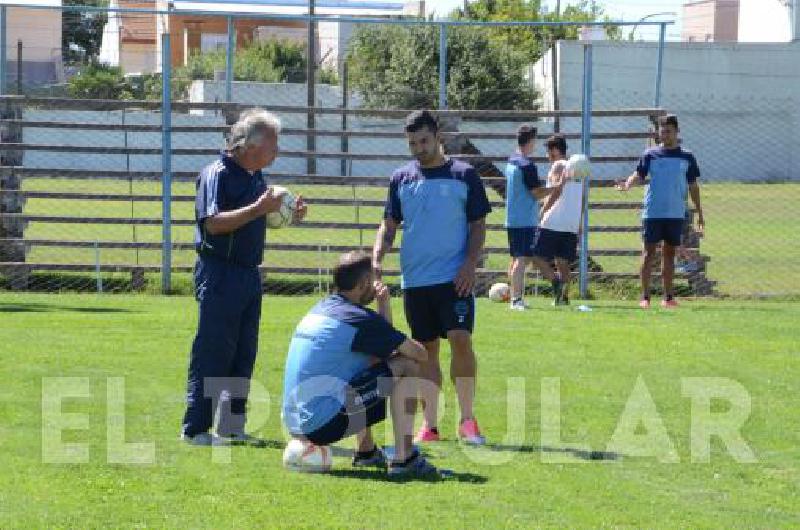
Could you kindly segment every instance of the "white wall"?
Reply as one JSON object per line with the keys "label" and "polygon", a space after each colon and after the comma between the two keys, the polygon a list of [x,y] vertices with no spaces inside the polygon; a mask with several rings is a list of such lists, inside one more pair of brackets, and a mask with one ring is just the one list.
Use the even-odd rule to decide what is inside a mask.
{"label": "white wall", "polygon": [[[800,90],[800,44],[736,44],[668,43],[665,51],[662,90],[662,107],[679,115],[685,146],[697,154],[705,178],[744,180],[777,179],[800,179]],[[598,42],[593,45],[593,101],[595,109],[650,107],[654,102],[657,43]],[[577,42],[560,42],[559,80],[561,109],[580,109],[582,98],[583,47]],[[607,141],[594,143],[592,155],[611,155],[628,153],[645,146],[641,141]],[[593,128],[598,131],[647,126],[642,120],[594,119]],[[551,83],[548,55],[532,69],[538,86],[548,90]],[[609,179],[631,172],[631,164],[605,165],[598,175]],[[569,131],[579,129],[578,120],[566,120]],[[545,97],[546,106],[550,104],[550,97]]]}
{"label": "white wall", "polygon": [[740,0],[739,25],[739,42],[788,42],[792,40],[792,29],[790,8],[781,1],[777,0]]}

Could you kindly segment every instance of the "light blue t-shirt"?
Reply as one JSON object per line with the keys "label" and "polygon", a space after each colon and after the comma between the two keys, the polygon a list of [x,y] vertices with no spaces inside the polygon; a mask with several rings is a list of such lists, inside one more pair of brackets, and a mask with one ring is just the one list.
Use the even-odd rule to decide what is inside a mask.
{"label": "light blue t-shirt", "polygon": [[402,224],[403,228],[400,256],[403,289],[421,287],[452,282],[466,259],[468,242],[469,224],[485,217],[491,209],[484,187],[475,169],[466,163],[451,159],[439,168],[421,168],[418,162],[414,161],[396,170],[391,178],[384,216]]}
{"label": "light blue t-shirt", "polygon": [[335,417],[345,404],[347,384],[357,375],[368,368],[376,358],[387,359],[407,338],[373,310],[350,302],[341,295],[336,294],[323,299],[307,314],[297,326],[290,344],[285,370],[282,418],[289,432],[296,435],[310,434],[322,427]]}
{"label": "light blue t-shirt", "polygon": [[509,159],[504,171],[506,179],[506,217],[505,224],[506,228],[532,228],[538,226],[539,203],[529,191],[542,186],[536,167],[532,160],[519,153],[515,153]]}
{"label": "light blue t-shirt", "polygon": [[642,219],[685,219],[688,186],[695,182],[700,176],[699,168],[693,154],[680,148],[669,149],[662,147],[655,147],[644,152],[640,159],[636,171],[643,183],[649,174],[650,180],[645,192],[642,214]]}

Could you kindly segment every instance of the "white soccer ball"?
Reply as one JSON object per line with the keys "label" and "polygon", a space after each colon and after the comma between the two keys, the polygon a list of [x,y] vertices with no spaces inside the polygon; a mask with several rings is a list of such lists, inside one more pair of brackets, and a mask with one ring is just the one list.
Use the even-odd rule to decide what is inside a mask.
{"label": "white soccer ball", "polygon": [[571,156],[567,163],[567,172],[568,176],[579,179],[589,178],[591,171],[591,165],[589,160],[584,154],[576,154]]}
{"label": "white soccer ball", "polygon": [[494,284],[490,287],[488,295],[489,299],[495,302],[506,302],[510,300],[510,286],[506,283],[499,282]]}
{"label": "white soccer ball", "polygon": [[319,446],[297,439],[291,439],[287,445],[283,454],[283,464],[287,469],[295,471],[314,473],[320,473],[329,471],[332,466],[332,453],[329,446]]}
{"label": "white soccer ball", "polygon": [[283,186],[271,186],[276,195],[285,192],[279,210],[274,212],[269,213],[266,217],[268,227],[275,229],[284,227],[292,223],[295,209],[296,198],[293,193]]}

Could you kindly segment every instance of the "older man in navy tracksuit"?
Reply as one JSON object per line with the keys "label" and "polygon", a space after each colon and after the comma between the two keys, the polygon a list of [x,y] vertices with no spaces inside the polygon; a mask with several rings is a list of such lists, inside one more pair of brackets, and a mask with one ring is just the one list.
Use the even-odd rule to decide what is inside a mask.
{"label": "older man in navy tracksuit", "polygon": [[[283,197],[274,193],[261,171],[276,159],[280,123],[276,117],[260,108],[244,112],[231,129],[227,149],[218,160],[203,169],[197,180],[196,215],[196,248],[198,255],[194,276],[196,297],[199,303],[199,323],[192,347],[188,375],[187,406],[182,429],[182,438],[193,445],[209,445],[219,443],[242,443],[254,440],[244,432],[245,413],[250,381],[257,353],[262,294],[261,280],[258,268],[263,259],[267,213],[279,210]],[[217,436],[210,433],[215,407],[218,411]],[[297,199],[297,217],[302,218],[306,211],[301,199]]]}

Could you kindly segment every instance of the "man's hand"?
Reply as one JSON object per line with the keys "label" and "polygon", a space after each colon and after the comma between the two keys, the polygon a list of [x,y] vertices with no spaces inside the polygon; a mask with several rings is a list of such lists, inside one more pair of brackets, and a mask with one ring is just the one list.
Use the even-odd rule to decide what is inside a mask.
{"label": "man's hand", "polygon": [[298,195],[296,198],[294,207],[292,223],[299,223],[306,217],[308,209],[302,195]]}
{"label": "man's hand", "polygon": [[615,189],[622,192],[627,192],[630,188],[630,184],[628,180],[627,179],[625,180],[617,181],[615,184]]}
{"label": "man's hand", "polygon": [[390,300],[390,289],[384,284],[380,280],[375,280],[373,284],[375,291],[375,295],[376,299],[379,304],[384,303],[388,303]]}
{"label": "man's hand", "polygon": [[476,272],[477,264],[471,260],[467,260],[462,266],[457,275],[454,281],[456,292],[459,297],[465,297],[471,294],[476,282]]}
{"label": "man's hand", "polygon": [[702,237],[704,236],[705,228],[705,224],[704,217],[701,211],[700,213],[699,211],[698,215],[696,231],[697,231],[699,236]]}
{"label": "man's hand", "polygon": [[276,194],[274,188],[270,187],[255,201],[254,206],[258,215],[266,215],[279,210],[286,192],[283,192]]}

